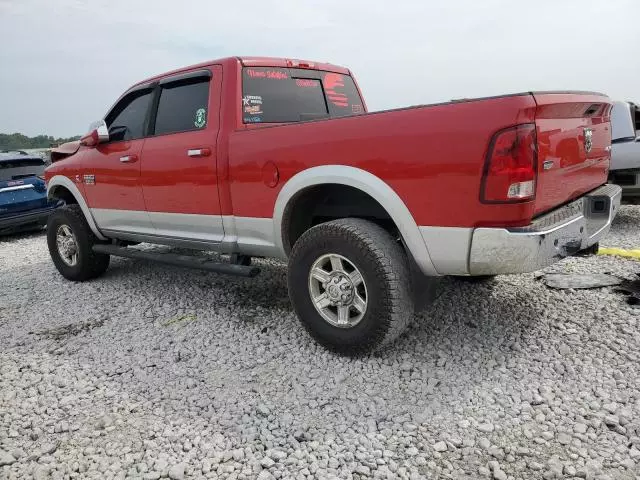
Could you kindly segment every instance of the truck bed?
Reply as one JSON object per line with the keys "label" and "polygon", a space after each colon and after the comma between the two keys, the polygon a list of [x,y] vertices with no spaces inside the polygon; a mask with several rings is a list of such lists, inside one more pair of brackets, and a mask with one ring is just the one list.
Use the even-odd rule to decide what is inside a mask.
{"label": "truck bed", "polygon": [[[258,186],[262,181],[260,169],[253,167],[269,159],[277,159],[282,184],[304,168],[329,164],[349,165],[366,170],[383,179],[397,192],[413,214],[417,224],[459,227],[494,226],[525,226],[535,217],[605,183],[610,133],[608,121],[609,107],[608,98],[600,94],[588,92],[527,92],[500,96],[457,100],[444,103],[407,107],[335,119],[324,119],[284,125],[259,125],[232,133],[229,138],[230,186],[234,212],[239,215],[270,217],[279,189],[275,188],[264,191]],[[479,198],[480,184],[488,148],[493,135],[502,129],[535,122],[538,139],[538,179],[536,200],[513,204],[483,204]],[[588,155],[584,150],[583,128],[593,128],[593,147]],[[543,164],[549,160],[554,167],[546,171]],[[256,206],[256,198],[261,198],[261,205]]]}

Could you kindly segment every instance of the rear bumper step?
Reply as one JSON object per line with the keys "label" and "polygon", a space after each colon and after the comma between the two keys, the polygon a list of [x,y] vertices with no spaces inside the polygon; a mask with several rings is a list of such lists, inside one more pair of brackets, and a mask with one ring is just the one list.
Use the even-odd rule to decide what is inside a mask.
{"label": "rear bumper step", "polygon": [[162,263],[185,268],[198,269],[222,274],[246,277],[254,277],[260,273],[260,268],[253,266],[245,266],[216,262],[200,257],[167,253],[161,253],[144,251],[107,244],[97,244],[93,246],[93,252],[136,259],[149,260]]}
{"label": "rear bumper step", "polygon": [[469,261],[469,270],[471,275],[520,273],[538,270],[589,247],[598,242],[608,231],[621,203],[621,187],[609,184],[588,193],[582,197],[537,219],[528,227],[507,229],[501,228],[476,228],[473,233]]}

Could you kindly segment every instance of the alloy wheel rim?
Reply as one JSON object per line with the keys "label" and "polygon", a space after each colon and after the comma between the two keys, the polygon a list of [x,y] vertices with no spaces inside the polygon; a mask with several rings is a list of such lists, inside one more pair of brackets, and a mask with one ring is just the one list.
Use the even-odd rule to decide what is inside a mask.
{"label": "alloy wheel rim", "polygon": [[309,292],[314,306],[323,319],[333,326],[340,328],[352,328],[360,322],[366,313],[368,300],[366,284],[362,275],[353,262],[341,255],[331,253],[320,256],[313,264],[309,272],[308,283]]}
{"label": "alloy wheel rim", "polygon": [[69,266],[75,266],[78,262],[78,244],[75,235],[69,226],[65,224],[58,226],[56,234],[56,242],[59,255],[63,262]]}

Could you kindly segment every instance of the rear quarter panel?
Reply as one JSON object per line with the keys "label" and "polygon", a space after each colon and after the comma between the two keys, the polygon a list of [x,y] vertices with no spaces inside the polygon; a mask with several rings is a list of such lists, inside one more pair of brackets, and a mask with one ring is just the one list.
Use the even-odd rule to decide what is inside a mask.
{"label": "rear quarter panel", "polygon": [[[471,227],[481,225],[525,225],[533,214],[533,202],[510,205],[490,205],[479,203],[479,192],[485,156],[490,139],[497,130],[520,123],[534,122],[535,103],[530,95],[520,95],[387,111],[351,117],[235,131],[229,134],[228,143],[229,167],[228,177],[233,214],[237,216],[272,218],[277,194],[288,179],[301,171],[316,166],[335,164],[351,166],[365,170],[380,178],[394,189],[412,213],[418,225]],[[272,189],[263,182],[263,170],[270,161],[279,169],[279,183]]]}

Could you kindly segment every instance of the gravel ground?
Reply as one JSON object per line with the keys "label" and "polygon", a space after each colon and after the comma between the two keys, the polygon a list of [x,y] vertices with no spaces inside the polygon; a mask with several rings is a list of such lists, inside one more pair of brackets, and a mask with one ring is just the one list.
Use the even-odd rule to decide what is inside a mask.
{"label": "gravel ground", "polygon": [[[406,335],[390,348],[374,356],[355,360],[334,356],[315,345],[296,322],[287,297],[284,265],[262,261],[263,273],[255,279],[239,279],[116,258],[104,278],[78,285],[62,279],[50,262],[43,234],[9,237],[0,242],[0,478],[229,478],[373,478],[538,479],[545,478],[640,479],[640,310],[611,289],[558,291],[548,289],[532,274],[502,277],[484,284],[444,280],[437,302],[418,317]],[[602,256],[570,259],[548,269],[554,272],[610,272],[631,279],[640,268],[633,260]],[[640,207],[624,207],[604,245],[639,248]]]}

